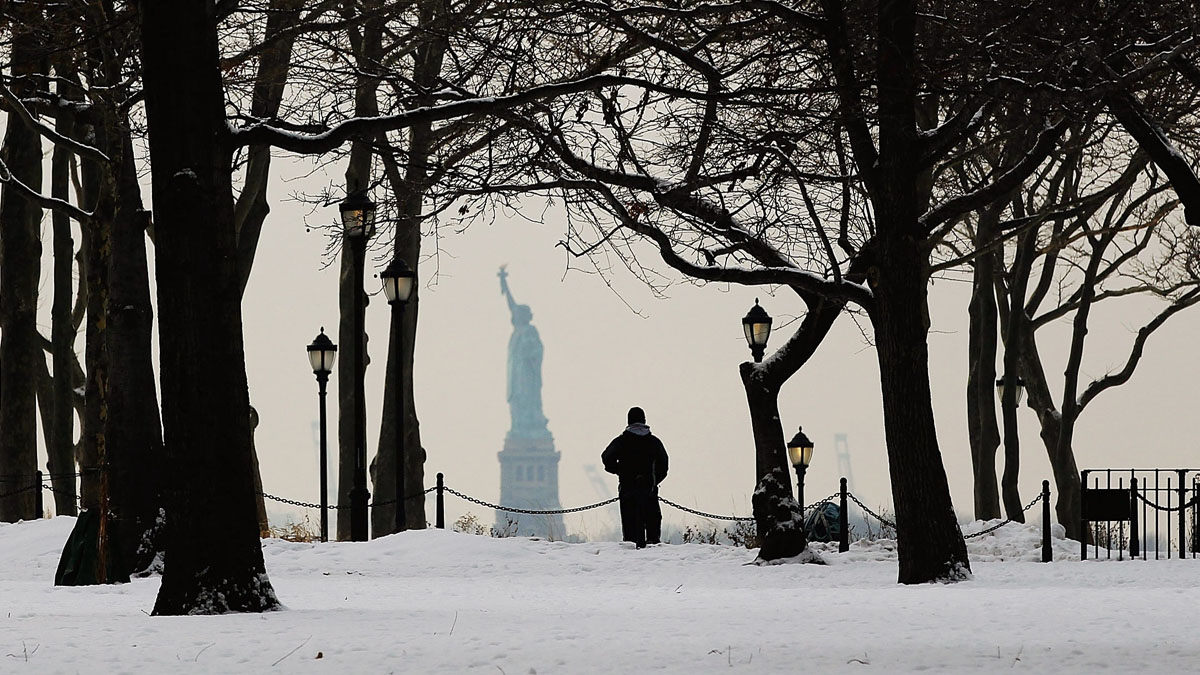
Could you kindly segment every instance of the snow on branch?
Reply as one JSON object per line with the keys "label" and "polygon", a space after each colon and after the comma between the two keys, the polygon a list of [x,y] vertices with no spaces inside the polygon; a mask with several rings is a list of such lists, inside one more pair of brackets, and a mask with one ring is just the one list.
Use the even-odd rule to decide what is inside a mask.
{"label": "snow on branch", "polygon": [[4,183],[14,188],[19,194],[36,203],[43,208],[62,212],[82,223],[90,222],[93,214],[85,211],[66,201],[58,198],[44,196],[15,177],[4,162],[0,159],[0,183]]}
{"label": "snow on branch", "polygon": [[1170,141],[1162,130],[1149,116],[1131,94],[1109,96],[1106,101],[1110,111],[1142,149],[1167,176],[1176,194],[1184,206],[1184,215],[1187,225],[1200,228],[1200,179],[1183,155]]}
{"label": "snow on branch", "polygon": [[62,135],[33,116],[17,96],[5,84],[0,84],[0,99],[4,104],[4,109],[12,113],[21,119],[23,123],[56,145],[68,148],[79,156],[106,163],[112,160],[97,148],[79,142]]}
{"label": "snow on branch", "polygon": [[253,145],[269,145],[300,154],[321,154],[332,150],[354,137],[366,137],[407,128],[416,124],[448,120],[466,116],[502,112],[527,104],[558,96],[614,86],[635,86],[679,97],[705,98],[708,94],[660,86],[647,80],[622,75],[602,74],[572,80],[541,85],[511,95],[470,98],[437,105],[420,107],[391,115],[352,118],[319,132],[307,133],[285,130],[266,123],[257,123],[243,129],[231,129],[233,147]]}

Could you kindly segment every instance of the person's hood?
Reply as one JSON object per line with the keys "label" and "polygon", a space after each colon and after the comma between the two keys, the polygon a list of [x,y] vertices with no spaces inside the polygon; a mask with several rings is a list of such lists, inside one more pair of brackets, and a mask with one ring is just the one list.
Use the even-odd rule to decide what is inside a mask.
{"label": "person's hood", "polygon": [[635,423],[627,426],[625,431],[634,435],[643,436],[649,435],[651,433],[650,428],[646,423]]}

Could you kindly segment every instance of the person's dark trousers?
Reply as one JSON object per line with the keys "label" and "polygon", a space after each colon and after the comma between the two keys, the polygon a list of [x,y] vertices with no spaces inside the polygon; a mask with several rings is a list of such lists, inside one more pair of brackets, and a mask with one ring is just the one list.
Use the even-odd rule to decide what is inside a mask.
{"label": "person's dark trousers", "polygon": [[[639,548],[645,548],[648,539],[655,544],[660,537],[661,514],[657,509],[657,502],[653,486],[648,479],[636,478],[620,482],[619,488],[619,499],[622,521],[623,540],[633,542]],[[647,530],[654,527],[649,538]]]}
{"label": "person's dark trousers", "polygon": [[658,493],[657,486],[652,486],[646,493],[647,501],[644,505],[644,521],[646,536],[646,542],[649,544],[657,544],[661,542],[661,526],[662,516],[661,507],[658,498]]}
{"label": "person's dark trousers", "polygon": [[644,491],[636,488],[632,483],[622,483],[619,487],[619,501],[621,516],[623,540],[635,543],[639,549],[646,545],[645,534],[645,527],[642,517],[642,507],[644,500],[640,493]]}

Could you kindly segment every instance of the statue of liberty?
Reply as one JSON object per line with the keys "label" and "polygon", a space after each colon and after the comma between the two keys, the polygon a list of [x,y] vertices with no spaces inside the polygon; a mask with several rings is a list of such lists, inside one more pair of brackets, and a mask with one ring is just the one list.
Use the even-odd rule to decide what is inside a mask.
{"label": "statue of liberty", "polygon": [[498,275],[500,279],[501,291],[505,296],[511,313],[511,318],[514,329],[508,345],[507,372],[507,400],[510,406],[511,420],[510,436],[530,438],[550,435],[543,412],[541,392],[542,382],[541,370],[543,354],[543,346],[536,328],[531,324],[532,314],[529,306],[516,303],[508,287],[505,266],[501,266]]}

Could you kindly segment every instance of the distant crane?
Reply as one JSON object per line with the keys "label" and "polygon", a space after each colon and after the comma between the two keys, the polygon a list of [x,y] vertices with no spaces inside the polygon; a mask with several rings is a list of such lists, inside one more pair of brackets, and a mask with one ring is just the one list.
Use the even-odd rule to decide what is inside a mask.
{"label": "distant crane", "polygon": [[838,463],[838,470],[841,476],[847,478],[847,488],[850,492],[854,492],[854,484],[851,467],[847,435],[846,433],[838,433],[834,435],[834,447]]}
{"label": "distant crane", "polygon": [[595,464],[583,465],[584,471],[597,495],[603,500],[611,499],[612,495],[608,485],[599,472]]}

